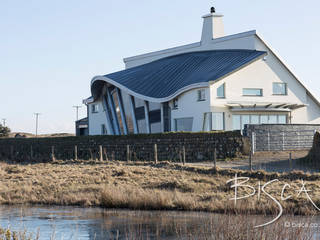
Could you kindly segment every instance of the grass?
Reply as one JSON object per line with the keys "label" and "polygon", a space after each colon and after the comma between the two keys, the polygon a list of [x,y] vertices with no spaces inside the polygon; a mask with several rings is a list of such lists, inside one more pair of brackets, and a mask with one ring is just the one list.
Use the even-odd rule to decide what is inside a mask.
{"label": "grass", "polygon": [[[98,163],[94,162],[79,162],[73,163],[58,162],[27,165],[0,163],[0,204],[26,204],[96,206],[108,208],[124,208],[146,210],[171,210],[204,211],[221,213],[268,214],[278,214],[278,206],[263,193],[258,200],[257,195],[245,200],[239,200],[236,206],[230,199],[235,193],[226,182],[234,176],[236,172],[239,176],[246,176],[251,178],[249,184],[257,188],[259,180],[262,184],[277,177],[280,181],[265,189],[278,199],[284,208],[284,213],[293,214],[309,215],[318,213],[303,193],[298,197],[297,192],[301,187],[301,179],[306,180],[306,187],[311,190],[310,195],[313,201],[320,207],[320,174],[305,174],[301,172],[295,172],[287,174],[267,173],[262,171],[250,172],[231,170],[217,170],[207,167],[196,167],[189,165],[184,166],[165,162],[156,164],[148,163],[135,163],[113,162]],[[284,183],[289,183],[292,187],[286,190],[286,196],[292,195],[291,199],[284,201],[279,200]],[[249,189],[239,189],[239,195],[249,194]]]}

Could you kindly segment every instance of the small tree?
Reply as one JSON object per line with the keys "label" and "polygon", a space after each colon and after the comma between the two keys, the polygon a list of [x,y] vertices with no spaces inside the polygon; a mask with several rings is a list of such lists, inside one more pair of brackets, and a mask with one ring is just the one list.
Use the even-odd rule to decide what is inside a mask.
{"label": "small tree", "polygon": [[0,137],[7,137],[9,134],[11,130],[9,128],[4,126],[0,124]]}

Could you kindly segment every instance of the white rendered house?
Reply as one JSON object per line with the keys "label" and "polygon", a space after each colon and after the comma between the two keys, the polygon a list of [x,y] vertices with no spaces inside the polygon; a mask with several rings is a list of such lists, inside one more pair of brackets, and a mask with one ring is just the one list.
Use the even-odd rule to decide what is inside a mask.
{"label": "white rendered house", "polygon": [[126,70],[101,76],[94,77],[91,82],[91,90],[92,96],[84,101],[88,108],[89,135],[97,135],[104,134],[117,135],[133,133],[154,133],[172,131],[185,131],[238,130],[243,129],[245,124],[320,124],[320,103],[306,88],[283,61],[264,41],[255,30],[232,35],[224,36],[223,15],[216,13],[213,8],[210,14],[203,16],[204,20],[201,41],[196,43],[127,58],[124,59]]}

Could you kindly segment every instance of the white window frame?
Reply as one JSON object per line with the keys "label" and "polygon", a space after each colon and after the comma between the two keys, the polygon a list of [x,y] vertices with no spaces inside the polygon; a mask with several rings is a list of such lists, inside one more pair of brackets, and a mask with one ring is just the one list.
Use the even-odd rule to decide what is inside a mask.
{"label": "white window frame", "polygon": [[98,104],[92,104],[91,107],[91,113],[98,113],[99,112],[99,108]]}
{"label": "white window frame", "polygon": [[[273,82],[272,85],[272,89],[273,95],[278,96],[286,96],[288,95],[287,84],[288,83],[280,82]],[[276,84],[280,84],[285,86],[285,93],[275,93],[274,90],[274,85]]]}
{"label": "white window frame", "polygon": [[[263,89],[261,88],[243,88],[242,90],[242,94],[243,96],[254,97],[262,97],[263,95]],[[254,94],[244,94],[245,89],[246,90],[259,90],[261,94],[258,95]]]}
{"label": "white window frame", "polygon": [[[222,99],[226,98],[226,86],[224,82],[223,84],[219,86],[216,90],[217,92],[216,91],[217,97],[217,98]],[[223,96],[219,96],[218,91],[218,89],[222,88],[223,86]]]}
{"label": "white window frame", "polygon": [[174,98],[173,101],[173,109],[178,109],[179,105],[178,103],[178,101],[179,103],[178,98]]}
{"label": "white window frame", "polygon": [[206,93],[205,89],[200,89],[198,90],[197,91],[197,101],[205,101],[206,99]]}

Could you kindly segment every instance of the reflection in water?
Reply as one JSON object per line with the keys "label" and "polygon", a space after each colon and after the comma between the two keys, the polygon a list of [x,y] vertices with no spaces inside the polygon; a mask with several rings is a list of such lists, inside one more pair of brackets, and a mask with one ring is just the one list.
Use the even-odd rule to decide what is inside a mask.
{"label": "reflection in water", "polygon": [[0,226],[5,227],[10,226],[11,229],[19,231],[26,230],[36,236],[37,231],[40,230],[40,239],[49,239],[54,236],[57,239],[135,239],[135,237],[144,236],[149,239],[176,239],[177,232],[182,232],[186,229],[191,230],[195,230],[204,224],[210,214],[202,213],[191,213],[159,211],[138,211],[116,210],[104,210],[100,208],[55,207],[20,207],[0,206]]}
{"label": "reflection in water", "polygon": [[[0,227],[6,227],[10,226],[11,230],[32,232],[34,237],[39,229],[41,239],[143,239],[212,239],[213,235],[218,239],[225,238],[227,235],[233,239],[230,234],[234,232],[234,236],[252,231],[250,239],[255,239],[263,232],[267,232],[274,235],[266,239],[272,239],[279,234],[285,232],[286,236],[297,236],[294,229],[284,228],[284,221],[295,221],[310,222],[310,218],[296,217],[282,217],[282,220],[271,226],[259,232],[253,232],[253,226],[269,221],[272,216],[265,217],[261,216],[235,216],[221,215],[209,213],[193,212],[157,211],[106,210],[99,208],[57,207],[32,207],[0,206]],[[312,219],[312,222],[320,222],[319,219]],[[294,239],[290,237],[286,239]]]}

